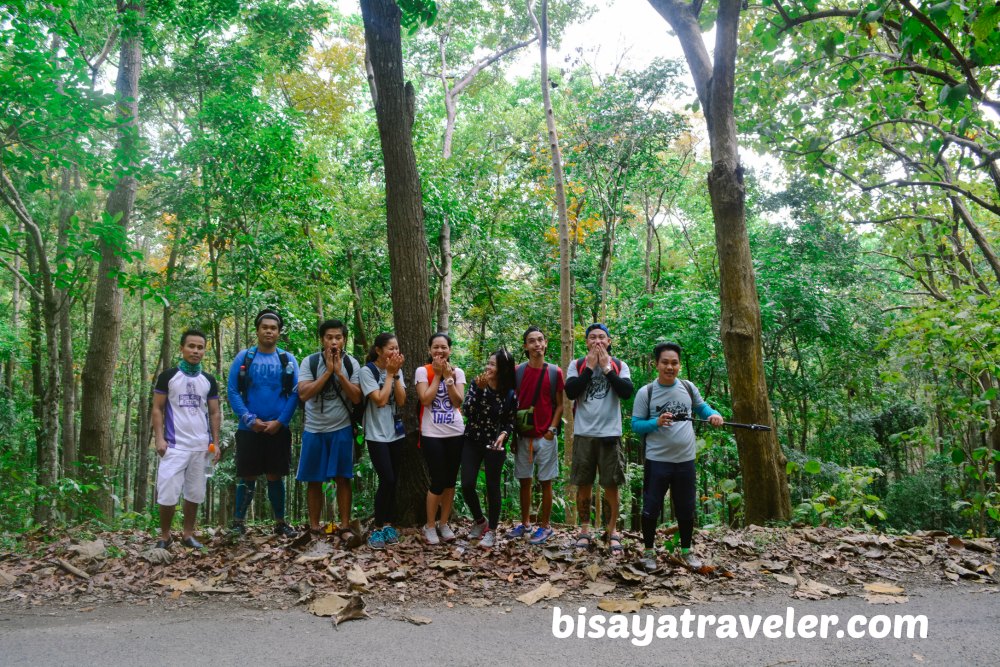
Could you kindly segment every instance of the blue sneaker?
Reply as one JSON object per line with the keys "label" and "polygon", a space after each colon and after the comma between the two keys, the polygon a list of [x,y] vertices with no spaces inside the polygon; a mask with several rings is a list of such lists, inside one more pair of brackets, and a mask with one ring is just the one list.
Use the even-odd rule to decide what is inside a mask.
{"label": "blue sneaker", "polygon": [[382,530],[383,541],[385,545],[394,545],[399,543],[399,537],[397,531],[391,526],[385,526]]}
{"label": "blue sneaker", "polygon": [[522,523],[521,523],[507,533],[506,537],[509,539],[517,539],[522,538],[530,533],[530,527]]}
{"label": "blue sneaker", "polygon": [[382,530],[372,530],[368,539],[368,546],[374,550],[385,550],[386,544]]}
{"label": "blue sneaker", "polygon": [[554,532],[551,527],[543,527],[539,526],[531,536],[529,540],[529,544],[534,545],[540,545],[545,543]]}

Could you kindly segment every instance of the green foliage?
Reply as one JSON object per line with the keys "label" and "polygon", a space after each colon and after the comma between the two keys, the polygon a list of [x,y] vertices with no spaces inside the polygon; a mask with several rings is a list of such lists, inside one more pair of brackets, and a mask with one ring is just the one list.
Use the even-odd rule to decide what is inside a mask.
{"label": "green foliage", "polygon": [[[837,480],[828,490],[817,493],[794,508],[795,519],[817,525],[851,525],[869,529],[886,520],[887,516],[880,499],[866,490],[878,478],[884,474],[879,468],[858,467],[838,469]],[[807,474],[816,475],[820,473],[821,468],[816,461],[810,461],[802,468]]]}

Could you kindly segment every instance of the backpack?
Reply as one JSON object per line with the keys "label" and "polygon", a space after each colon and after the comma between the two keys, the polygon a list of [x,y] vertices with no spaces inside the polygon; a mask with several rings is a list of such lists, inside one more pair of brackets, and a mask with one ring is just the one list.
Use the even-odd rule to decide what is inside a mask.
{"label": "backpack", "polygon": [[[243,363],[240,367],[237,380],[238,393],[242,396],[243,400],[247,401],[248,390],[252,382],[249,375],[249,368],[253,362],[258,350],[257,346],[253,346],[247,349]],[[281,397],[287,397],[294,391],[295,386],[293,369],[289,366],[289,354],[277,347],[281,368]]]}
{"label": "backpack", "polygon": [[[353,432],[356,437],[360,424],[362,423],[365,409],[365,397],[356,405],[348,401],[341,391],[340,385],[332,375],[326,382],[318,395],[320,399],[320,410],[323,411],[323,394],[331,382],[336,393],[349,415]],[[307,360],[313,379],[317,378],[318,369],[322,353],[318,352],[309,356]],[[341,359],[349,379],[353,373],[353,365],[349,356],[345,354]]]}
{"label": "backpack", "polygon": [[[550,392],[551,402],[554,408],[556,401],[557,371],[556,366],[545,363],[544,366],[547,372],[550,386]],[[515,387],[519,388],[523,381],[527,366],[527,362],[523,362],[515,368]]]}
{"label": "backpack", "polygon": [[[576,360],[576,365],[578,376],[582,373],[583,368],[585,367],[586,361],[586,357],[582,357]],[[616,373],[620,373],[621,367],[622,362],[618,359],[614,357],[611,357],[611,364],[612,368]]]}
{"label": "backpack", "polygon": [[[534,408],[540,394],[542,382],[544,378],[540,376],[531,404],[526,409],[517,409],[516,428],[519,435],[527,435],[536,429],[534,418]],[[545,363],[542,370],[548,378],[550,386],[550,399],[554,411],[556,403],[557,370],[555,366]],[[515,368],[515,387],[519,389],[526,373],[527,362],[523,362]]]}

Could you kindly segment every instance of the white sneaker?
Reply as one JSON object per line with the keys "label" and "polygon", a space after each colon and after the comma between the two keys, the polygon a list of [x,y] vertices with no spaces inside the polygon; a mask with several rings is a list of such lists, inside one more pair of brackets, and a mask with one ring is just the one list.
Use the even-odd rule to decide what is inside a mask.
{"label": "white sneaker", "polygon": [[491,548],[495,546],[496,539],[495,532],[490,530],[485,533],[480,541],[478,546],[482,548]]}
{"label": "white sneaker", "polygon": [[488,521],[484,519],[482,522],[474,524],[474,525],[470,531],[468,537],[470,539],[478,539],[482,537],[488,530]]}
{"label": "white sneaker", "polygon": [[436,529],[432,526],[433,527],[424,526],[422,529],[425,540],[429,545],[438,545],[440,542]]}
{"label": "white sneaker", "polygon": [[439,523],[437,525],[437,530],[441,537],[445,542],[449,542],[456,539],[456,535],[447,523],[443,524]]}

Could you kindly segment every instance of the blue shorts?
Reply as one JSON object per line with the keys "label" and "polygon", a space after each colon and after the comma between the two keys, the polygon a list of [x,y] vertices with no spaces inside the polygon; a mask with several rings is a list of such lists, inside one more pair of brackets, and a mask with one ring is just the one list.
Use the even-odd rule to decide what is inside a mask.
{"label": "blue shorts", "polygon": [[301,482],[325,482],[337,477],[349,479],[353,477],[353,430],[348,426],[333,432],[319,433],[303,432],[299,466],[296,479]]}

